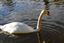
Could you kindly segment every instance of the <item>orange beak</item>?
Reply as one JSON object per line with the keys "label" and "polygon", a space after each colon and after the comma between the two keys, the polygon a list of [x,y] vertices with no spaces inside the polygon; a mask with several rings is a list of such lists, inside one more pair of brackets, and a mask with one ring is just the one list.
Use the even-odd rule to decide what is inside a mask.
{"label": "orange beak", "polygon": [[46,10],[46,14],[44,15],[49,16],[50,16],[49,12],[50,11]]}

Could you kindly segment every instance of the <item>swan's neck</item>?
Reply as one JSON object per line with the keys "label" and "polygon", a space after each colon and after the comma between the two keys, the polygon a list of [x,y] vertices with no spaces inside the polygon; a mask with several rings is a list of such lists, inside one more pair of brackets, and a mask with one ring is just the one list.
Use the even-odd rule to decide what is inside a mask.
{"label": "swan's neck", "polygon": [[41,26],[42,22],[42,17],[45,13],[45,10],[42,10],[38,18],[37,25],[38,32],[39,30],[40,32],[42,30],[42,26],[41,28],[42,24]]}

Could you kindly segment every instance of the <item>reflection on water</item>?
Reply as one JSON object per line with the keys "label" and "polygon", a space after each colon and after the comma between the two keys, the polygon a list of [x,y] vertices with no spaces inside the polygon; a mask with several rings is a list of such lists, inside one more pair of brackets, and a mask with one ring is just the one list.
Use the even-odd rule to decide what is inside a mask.
{"label": "reflection on water", "polygon": [[[44,2],[42,0],[28,0],[26,1],[26,0],[7,0],[7,1],[0,4],[0,23],[4,23],[4,22],[6,23],[9,22],[9,20],[11,21],[14,21],[12,19],[14,19],[15,21],[18,21],[21,20],[23,22],[33,27],[33,28],[36,28],[36,25],[38,25],[36,24],[37,23],[37,18],[42,8],[44,8],[45,7]],[[47,5],[49,11],[50,12],[50,16],[47,16],[47,17],[44,16],[43,18],[43,33],[44,33],[44,38],[43,39],[47,41],[47,43],[64,43],[64,0],[61,1],[61,0],[49,0],[46,5]],[[16,17],[20,17],[15,19],[14,16],[16,15]],[[7,18],[10,18],[10,19],[7,19]],[[28,18],[31,18],[31,19],[28,19]],[[43,35],[42,32],[41,35]],[[13,18],[11,18],[12,16]],[[26,20],[25,18],[27,18]],[[12,14],[15,14],[15,15]],[[25,2],[27,2],[25,3]],[[3,13],[3,12],[5,12]],[[11,13],[11,12],[13,12]],[[21,15],[23,15],[21,16]],[[29,15],[27,16],[27,15]],[[2,22],[2,21],[4,21]],[[30,2],[30,3],[29,3]],[[20,14],[21,14],[21,15]],[[13,15],[13,16],[12,15]],[[21,17],[22,17],[22,18]],[[17,20],[18,19],[18,20]]]}

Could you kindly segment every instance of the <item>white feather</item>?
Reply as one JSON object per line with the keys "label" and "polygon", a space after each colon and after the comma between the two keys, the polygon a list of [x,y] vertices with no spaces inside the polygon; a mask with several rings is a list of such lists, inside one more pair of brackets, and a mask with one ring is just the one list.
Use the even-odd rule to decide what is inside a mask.
{"label": "white feather", "polygon": [[2,26],[4,25],[0,25],[0,29],[2,29]]}

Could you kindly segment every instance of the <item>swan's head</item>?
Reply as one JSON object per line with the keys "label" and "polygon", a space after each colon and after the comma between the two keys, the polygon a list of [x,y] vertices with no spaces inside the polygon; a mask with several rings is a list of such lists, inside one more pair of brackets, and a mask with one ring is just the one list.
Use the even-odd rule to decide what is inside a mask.
{"label": "swan's head", "polygon": [[45,9],[43,10],[42,10],[40,14],[43,15],[49,16],[47,15],[49,15],[49,11]]}

